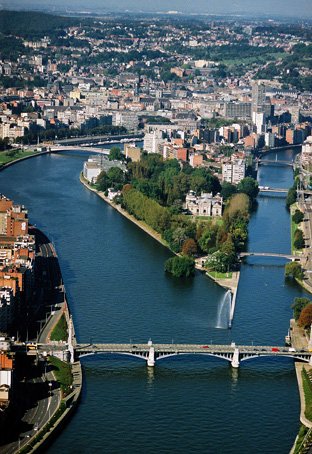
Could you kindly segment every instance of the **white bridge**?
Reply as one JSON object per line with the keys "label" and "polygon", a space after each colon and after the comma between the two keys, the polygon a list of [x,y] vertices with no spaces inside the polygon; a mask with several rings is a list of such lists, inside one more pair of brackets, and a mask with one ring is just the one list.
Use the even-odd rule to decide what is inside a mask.
{"label": "white bridge", "polygon": [[146,344],[76,344],[74,352],[75,358],[80,358],[91,355],[104,354],[116,354],[132,356],[144,360],[149,367],[154,367],[156,362],[163,359],[179,355],[188,355],[197,354],[216,357],[231,363],[232,367],[239,368],[240,362],[256,358],[272,356],[275,357],[289,357],[312,364],[312,360],[311,353],[305,350],[299,351],[282,346],[238,346],[233,343],[230,345],[208,345],[186,344],[154,344],[151,340]]}

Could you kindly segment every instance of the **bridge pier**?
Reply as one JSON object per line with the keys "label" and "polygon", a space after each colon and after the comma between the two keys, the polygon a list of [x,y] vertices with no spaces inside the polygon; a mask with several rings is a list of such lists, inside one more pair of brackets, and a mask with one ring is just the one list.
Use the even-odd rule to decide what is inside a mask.
{"label": "bridge pier", "polygon": [[235,348],[233,356],[231,363],[232,367],[235,368],[239,368],[240,363],[239,358],[239,349],[237,348]]}
{"label": "bridge pier", "polygon": [[147,359],[147,366],[150,367],[154,367],[155,365],[155,348],[154,348],[151,340],[148,341],[149,351]]}

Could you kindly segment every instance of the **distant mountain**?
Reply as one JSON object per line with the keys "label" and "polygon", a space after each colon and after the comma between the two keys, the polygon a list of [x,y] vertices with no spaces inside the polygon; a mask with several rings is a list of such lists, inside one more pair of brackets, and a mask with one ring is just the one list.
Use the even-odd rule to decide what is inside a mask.
{"label": "distant mountain", "polygon": [[71,25],[79,24],[77,19],[67,17],[55,16],[54,15],[36,12],[16,11],[4,11],[0,11],[0,33],[6,35],[14,33],[16,35],[27,37],[33,36],[34,37],[43,35],[46,33],[62,29]]}

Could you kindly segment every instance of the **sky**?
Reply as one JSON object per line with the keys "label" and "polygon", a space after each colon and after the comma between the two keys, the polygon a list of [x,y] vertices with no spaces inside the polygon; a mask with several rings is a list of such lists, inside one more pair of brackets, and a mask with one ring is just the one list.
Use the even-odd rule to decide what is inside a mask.
{"label": "sky", "polygon": [[312,19],[312,0],[117,0],[26,0],[0,0],[0,9],[10,9],[14,8],[25,9],[37,9],[54,11],[59,11],[67,8],[68,10],[100,12],[108,11],[113,12],[119,12],[129,10],[134,12],[138,11],[147,12],[159,12],[178,11],[184,13],[225,14],[270,15],[275,16],[277,15],[295,17],[304,17],[308,19]]}

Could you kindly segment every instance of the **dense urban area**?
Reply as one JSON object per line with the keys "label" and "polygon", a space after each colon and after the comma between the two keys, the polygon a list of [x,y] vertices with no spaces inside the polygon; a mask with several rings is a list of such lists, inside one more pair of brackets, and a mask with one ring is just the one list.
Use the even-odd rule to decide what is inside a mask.
{"label": "dense urban area", "polygon": [[[312,26],[308,21],[251,20],[169,15],[109,15],[95,18],[57,16],[34,12],[0,11],[0,171],[22,159],[67,150],[88,151],[80,177],[81,182],[175,253],[164,263],[165,272],[177,278],[191,278],[197,268],[236,295],[241,261],[248,250],[248,224],[260,192],[287,192],[286,204],[291,216],[291,261],[285,266],[285,276],[312,292],[311,217],[312,203]],[[0,195],[0,427],[12,422],[23,392],[22,383],[35,373],[45,395],[40,405],[49,407],[49,415],[37,421],[29,413],[31,404],[23,402],[18,418],[35,422],[21,438],[21,423],[16,423],[3,452],[30,452],[43,442],[57,421],[78,399],[81,387],[81,371],[74,353],[75,336],[54,246],[44,234],[29,224],[27,208],[14,202],[5,194]],[[289,163],[294,172],[294,185],[290,188],[272,188],[257,184],[258,169],[270,161],[264,159],[269,152],[287,149],[299,149],[294,161]],[[298,297],[294,302],[293,339],[290,332],[286,341],[288,353],[312,351],[310,328],[312,321],[312,300]],[[307,406],[312,402],[311,376],[304,370],[302,379],[310,394]],[[311,442],[311,433],[302,428],[299,441]]]}

